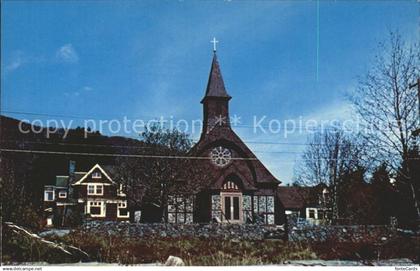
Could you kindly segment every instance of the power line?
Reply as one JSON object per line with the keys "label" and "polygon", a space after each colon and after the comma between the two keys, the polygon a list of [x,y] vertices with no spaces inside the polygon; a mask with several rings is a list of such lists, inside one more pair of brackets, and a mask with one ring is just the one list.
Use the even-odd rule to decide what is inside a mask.
{"label": "power line", "polygon": [[[110,145],[100,144],[92,144],[70,143],[64,143],[56,142],[58,143],[50,142],[40,142],[36,141],[18,140],[2,140],[2,142],[30,143],[39,144],[53,145],[58,144],[56,145],[79,146],[84,146],[88,147],[92,146],[99,147],[119,147],[123,148],[142,149],[150,148],[152,147],[144,146],[134,146],[116,145],[108,144]],[[260,141],[242,141],[247,144],[268,145],[291,145],[295,146],[295,145],[299,146],[300,145],[304,146],[309,145],[315,145],[317,146],[328,145],[330,144],[320,143],[309,143],[287,142],[280,142]],[[194,144],[198,143],[197,139],[192,141]],[[364,145],[362,144],[352,144],[355,145]],[[145,142],[143,141],[138,141],[141,142]],[[343,144],[339,144],[337,145],[341,145]],[[138,139],[133,139],[136,140]]]}
{"label": "power line", "polygon": [[[2,110],[1,113],[38,116],[51,117],[70,118],[86,120],[86,119],[93,120],[98,118],[98,117],[75,115],[70,115],[50,113],[40,113],[32,112],[14,111]],[[332,131],[336,131],[336,128],[328,127],[304,127],[300,126],[294,127],[282,127],[278,126],[280,127],[275,127],[275,130],[281,131],[293,129],[296,130],[303,130],[320,131],[318,130],[326,131],[330,130]],[[271,129],[270,125],[262,124],[255,125],[245,124],[233,124],[232,126],[236,128],[250,128],[257,129],[255,128]],[[163,126],[169,126],[168,121],[176,122],[178,120],[183,120],[181,119],[177,119],[172,116],[164,120]],[[148,118],[148,121],[156,121],[164,117],[162,116],[157,117],[155,116],[135,116],[140,117]],[[117,119],[126,117],[128,116],[115,116],[114,119]],[[142,127],[147,126],[146,124]]]}
{"label": "power line", "polygon": [[[69,155],[92,156],[102,156],[111,157],[146,158],[169,159],[189,159],[204,160],[208,160],[212,158],[210,157],[189,156],[185,156],[155,155],[131,154],[123,154],[101,153],[96,153],[76,152],[72,152],[50,151],[35,150],[19,149],[0,149],[1,152],[5,152],[28,153],[46,154],[65,155]],[[231,160],[259,160],[256,158],[250,158],[232,157]]]}
{"label": "power line", "polygon": [[90,144],[72,143],[52,142],[40,142],[36,141],[16,140],[3,140],[0,142],[13,142],[27,144],[25,143],[34,144],[55,145],[71,146],[92,147],[99,147],[116,148],[120,148],[141,149],[149,149],[153,147],[147,146],[132,146],[120,145],[116,145],[108,144],[110,145],[100,144]]}
{"label": "power line", "polygon": [[[81,119],[97,119],[98,117],[89,116],[73,115],[60,114],[52,113],[44,113],[30,112],[16,111],[2,110],[0,111],[2,114],[4,113],[22,115],[29,115],[36,116],[53,117],[70,118]],[[137,116],[139,117],[143,117],[153,119],[159,118],[155,116],[146,116],[142,115],[144,116]],[[120,118],[125,116],[119,116],[116,118]]]}
{"label": "power line", "polygon": [[[27,153],[45,154],[64,155],[69,155],[92,156],[102,156],[111,157],[146,158],[169,159],[186,159],[207,160],[211,160],[211,157],[193,156],[159,155],[137,154],[121,154],[103,153],[73,152],[51,151],[34,150],[22,149],[5,149],[1,148],[0,152],[4,152]],[[297,159],[300,160],[321,160],[336,161],[334,160],[341,161],[353,161],[353,159],[327,159],[322,158],[318,159]],[[257,158],[232,157],[231,160],[249,160],[256,161],[259,159]],[[420,158],[408,158],[408,160],[420,160]]]}

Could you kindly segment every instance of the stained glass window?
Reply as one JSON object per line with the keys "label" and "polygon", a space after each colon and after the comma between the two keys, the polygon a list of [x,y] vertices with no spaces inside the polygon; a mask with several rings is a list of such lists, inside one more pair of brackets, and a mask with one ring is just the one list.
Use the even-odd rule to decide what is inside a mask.
{"label": "stained glass window", "polygon": [[167,206],[168,214],[168,222],[171,223],[192,223],[193,221],[193,196],[182,196],[180,195],[174,196],[173,195],[168,197],[168,208]]}
{"label": "stained glass window", "polygon": [[252,221],[252,200],[251,196],[247,195],[243,195],[243,214],[244,220],[245,222]]}
{"label": "stained glass window", "polygon": [[221,215],[221,199],[220,195],[212,195],[211,199],[212,207],[212,218],[216,218],[220,220],[220,222],[222,218]]}
{"label": "stained glass window", "polygon": [[264,223],[267,224],[273,224],[275,223],[274,214],[274,196],[268,196],[264,195],[262,196],[254,196],[254,214],[261,218]]}

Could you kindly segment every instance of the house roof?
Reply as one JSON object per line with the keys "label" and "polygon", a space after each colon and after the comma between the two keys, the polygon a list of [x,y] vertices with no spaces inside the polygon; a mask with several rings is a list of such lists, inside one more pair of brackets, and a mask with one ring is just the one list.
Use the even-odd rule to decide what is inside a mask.
{"label": "house roof", "polygon": [[67,187],[68,185],[69,176],[56,176],[56,179],[55,186],[60,187]]}
{"label": "house roof", "polygon": [[113,165],[104,165],[100,167],[108,174],[111,178],[114,178],[116,174],[117,170],[117,166]]}
{"label": "house roof", "polygon": [[304,208],[309,205],[312,205],[316,203],[313,199],[313,195],[318,189],[318,187],[312,187],[282,186],[277,187],[277,193],[279,198],[285,209],[300,209]]}
{"label": "house roof", "polygon": [[216,53],[214,53],[208,82],[206,90],[205,96],[201,102],[204,102],[205,99],[209,97],[213,97],[224,98],[230,99],[231,98],[226,91],[223,79],[218,62]]}
{"label": "house roof", "polygon": [[96,169],[100,170],[111,183],[115,183],[110,176],[106,170],[98,164],[97,164],[94,166],[86,173],[80,178],[71,183],[73,183],[73,185],[78,185],[82,183],[92,172]]}
{"label": "house roof", "polygon": [[77,182],[87,174],[87,172],[75,172],[72,178],[74,178],[71,181],[72,185],[73,184]]}

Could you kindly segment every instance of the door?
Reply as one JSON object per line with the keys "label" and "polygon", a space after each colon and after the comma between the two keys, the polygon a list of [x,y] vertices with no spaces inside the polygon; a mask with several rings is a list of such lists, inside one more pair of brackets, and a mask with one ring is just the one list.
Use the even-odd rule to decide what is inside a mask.
{"label": "door", "polygon": [[223,222],[236,223],[242,223],[242,193],[221,193],[222,203],[222,211],[225,215],[221,217]]}

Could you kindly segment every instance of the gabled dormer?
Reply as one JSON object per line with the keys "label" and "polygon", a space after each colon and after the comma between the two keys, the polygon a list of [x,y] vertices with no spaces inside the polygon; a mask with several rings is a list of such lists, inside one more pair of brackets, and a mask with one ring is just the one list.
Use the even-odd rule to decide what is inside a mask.
{"label": "gabled dormer", "polygon": [[78,192],[78,197],[117,197],[117,183],[114,182],[110,176],[100,165],[96,164],[96,165],[83,175],[80,179],[76,180],[72,186],[75,187]]}
{"label": "gabled dormer", "polygon": [[87,172],[83,177],[76,181],[73,185],[86,185],[90,183],[101,183],[105,185],[116,185],[116,184],[112,179],[106,172],[99,164],[96,164],[92,169]]}

